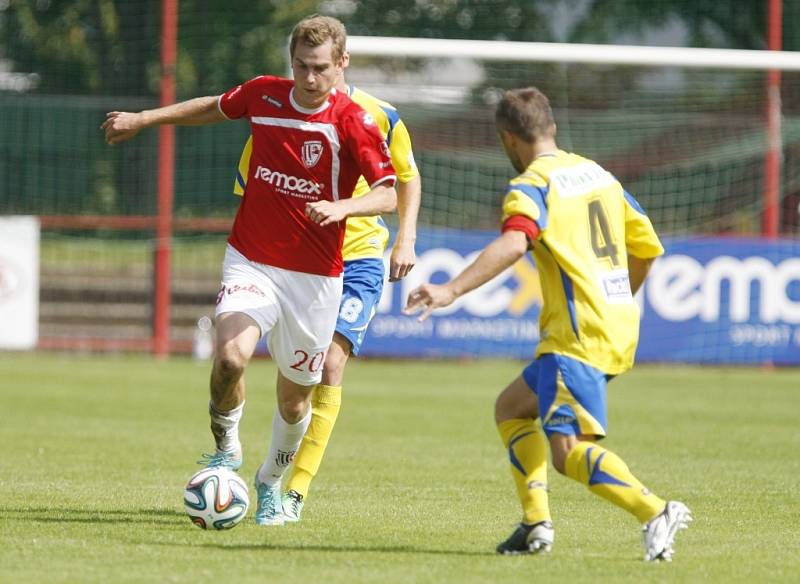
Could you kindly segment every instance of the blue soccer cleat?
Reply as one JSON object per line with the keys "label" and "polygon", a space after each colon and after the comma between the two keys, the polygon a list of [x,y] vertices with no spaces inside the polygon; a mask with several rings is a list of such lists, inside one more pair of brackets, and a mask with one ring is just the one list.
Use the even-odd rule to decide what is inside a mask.
{"label": "blue soccer cleat", "polygon": [[255,480],[255,485],[257,493],[257,507],[255,515],[256,524],[267,526],[280,526],[284,525],[285,521],[282,504],[282,500],[280,483],[273,485],[269,485],[259,482],[257,474]]}
{"label": "blue soccer cleat", "polygon": [[226,468],[232,471],[236,471],[241,468],[243,459],[241,450],[238,450],[230,452],[217,450],[214,454],[202,453],[202,458],[196,462],[208,468]]}

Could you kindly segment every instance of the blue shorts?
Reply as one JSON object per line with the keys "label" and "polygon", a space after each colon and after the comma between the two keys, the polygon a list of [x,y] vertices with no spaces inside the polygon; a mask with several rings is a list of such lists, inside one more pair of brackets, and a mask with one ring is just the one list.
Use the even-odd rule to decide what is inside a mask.
{"label": "blue shorts", "polygon": [[581,361],[559,354],[543,354],[526,367],[522,374],[524,380],[538,397],[539,413],[545,433],[549,436],[554,432],[569,435],[593,435],[599,438],[606,436],[607,420],[607,409],[606,390],[607,382],[613,377]]}
{"label": "blue shorts", "polygon": [[335,331],[345,337],[351,343],[353,355],[358,355],[368,326],[376,311],[383,289],[385,270],[383,260],[375,257],[344,262],[343,291],[339,314],[336,324]]}

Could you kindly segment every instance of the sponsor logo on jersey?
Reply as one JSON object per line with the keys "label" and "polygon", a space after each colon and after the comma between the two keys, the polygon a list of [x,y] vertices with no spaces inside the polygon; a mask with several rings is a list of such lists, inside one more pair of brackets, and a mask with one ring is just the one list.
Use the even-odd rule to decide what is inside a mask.
{"label": "sponsor logo on jersey", "polygon": [[303,179],[263,167],[259,165],[255,171],[254,178],[265,182],[273,186],[279,191],[288,194],[313,195],[322,196],[322,185],[313,181]]}
{"label": "sponsor logo on jersey", "polygon": [[303,163],[307,169],[316,165],[320,159],[323,151],[323,146],[321,141],[317,140],[305,141],[301,149],[301,155]]}
{"label": "sponsor logo on jersey", "polygon": [[625,304],[633,302],[633,298],[630,287],[629,275],[627,270],[616,270],[600,275],[601,289],[607,301],[611,304]]}
{"label": "sponsor logo on jersey", "polygon": [[272,105],[277,108],[282,108],[283,106],[282,102],[268,95],[262,95],[261,98]]}
{"label": "sponsor logo on jersey", "polygon": [[571,167],[556,170],[550,174],[550,182],[561,198],[568,198],[582,196],[593,192],[598,189],[609,187],[618,183],[614,177],[594,162],[588,162]]}

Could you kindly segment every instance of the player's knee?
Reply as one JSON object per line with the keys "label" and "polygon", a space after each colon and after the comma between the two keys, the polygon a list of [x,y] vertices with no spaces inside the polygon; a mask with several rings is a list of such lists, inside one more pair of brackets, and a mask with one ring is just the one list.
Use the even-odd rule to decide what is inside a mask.
{"label": "player's knee", "polygon": [[505,399],[503,392],[496,398],[494,410],[495,418],[495,423],[499,424],[513,417],[509,414],[509,409]]}
{"label": "player's knee", "polygon": [[215,361],[215,371],[218,376],[225,380],[231,380],[238,379],[244,371],[246,364],[246,360],[242,354],[234,348],[223,348],[218,353]]}
{"label": "player's knee", "polygon": [[279,407],[280,413],[285,422],[289,424],[295,424],[301,421],[308,412],[310,405],[307,401],[294,399],[285,399],[280,402]]}
{"label": "player's knee", "polygon": [[340,351],[329,351],[325,359],[324,370],[330,377],[340,377],[343,375],[348,356]]}
{"label": "player's knee", "polygon": [[528,399],[521,399],[519,394],[507,389],[499,394],[495,402],[495,419],[496,425],[511,419],[537,418],[538,413],[536,409]]}

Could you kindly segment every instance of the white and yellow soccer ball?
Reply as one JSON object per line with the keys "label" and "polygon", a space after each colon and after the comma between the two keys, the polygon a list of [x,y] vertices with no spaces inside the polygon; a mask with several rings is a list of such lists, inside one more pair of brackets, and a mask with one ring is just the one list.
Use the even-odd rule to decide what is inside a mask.
{"label": "white and yellow soccer ball", "polygon": [[190,478],[185,488],[184,495],[184,505],[187,513],[194,524],[203,529],[230,529],[239,523],[246,515],[249,504],[248,490],[244,481],[234,472],[224,467],[202,469]]}

